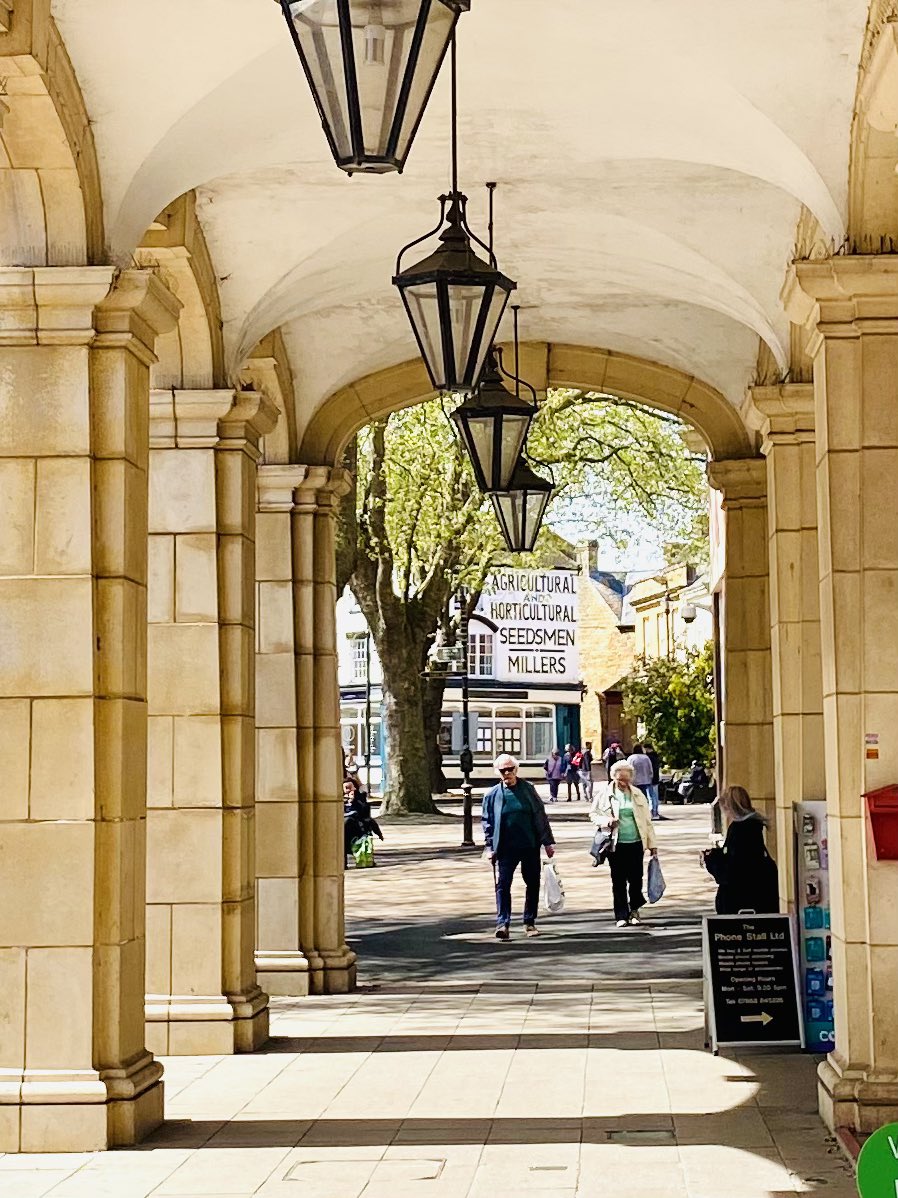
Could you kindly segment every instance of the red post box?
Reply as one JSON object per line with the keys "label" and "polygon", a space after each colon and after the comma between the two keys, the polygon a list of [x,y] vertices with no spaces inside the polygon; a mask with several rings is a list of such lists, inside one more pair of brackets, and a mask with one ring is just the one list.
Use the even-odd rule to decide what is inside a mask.
{"label": "red post box", "polygon": [[891,785],[865,793],[877,860],[898,860],[898,785]]}

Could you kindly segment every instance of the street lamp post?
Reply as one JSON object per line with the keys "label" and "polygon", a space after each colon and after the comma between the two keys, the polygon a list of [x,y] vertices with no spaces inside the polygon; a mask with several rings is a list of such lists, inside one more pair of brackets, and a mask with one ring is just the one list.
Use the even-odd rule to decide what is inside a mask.
{"label": "street lamp post", "polygon": [[469,621],[467,588],[462,588],[460,592],[460,606],[459,635],[463,656],[462,679],[462,733],[463,745],[459,760],[463,776],[462,790],[463,794],[463,836],[461,848],[475,847],[473,836],[473,809],[471,775],[473,767],[473,755],[470,745],[469,676]]}
{"label": "street lamp post", "polygon": [[371,795],[371,709],[372,705],[371,670],[371,635],[370,630],[366,633],[365,648],[365,722],[364,726],[365,740],[365,753],[366,787],[367,793]]}

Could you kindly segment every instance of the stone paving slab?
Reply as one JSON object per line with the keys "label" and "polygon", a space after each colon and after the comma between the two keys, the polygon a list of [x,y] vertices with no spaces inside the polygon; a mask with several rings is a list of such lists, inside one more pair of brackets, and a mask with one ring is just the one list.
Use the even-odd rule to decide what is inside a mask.
{"label": "stone paving slab", "polygon": [[[607,881],[583,860],[583,817],[556,820],[570,910],[550,924],[540,941],[496,945],[481,862],[453,853],[458,827],[451,821],[405,829],[390,825],[389,867],[349,875],[351,933],[363,955],[364,988],[350,996],[273,1000],[270,1043],[256,1056],[180,1058],[165,1060],[169,1122],[139,1148],[106,1153],[0,1157],[0,1198],[502,1198],[781,1198],[796,1194],[856,1198],[853,1175],[815,1114],[815,1058],[798,1054],[712,1055],[704,1049],[696,921],[713,893],[695,864],[706,833],[706,811],[676,811],[660,829],[669,894],[643,927],[618,934],[607,910]],[[452,929],[467,928],[462,951]],[[406,842],[411,852],[405,868],[399,862]],[[441,957],[443,938],[455,945]]]}

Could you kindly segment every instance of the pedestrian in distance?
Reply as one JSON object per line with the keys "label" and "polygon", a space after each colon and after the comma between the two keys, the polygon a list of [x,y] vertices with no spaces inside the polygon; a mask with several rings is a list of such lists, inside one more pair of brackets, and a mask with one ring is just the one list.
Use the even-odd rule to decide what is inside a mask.
{"label": "pedestrian in distance", "polygon": [[627,759],[633,770],[633,782],[646,796],[650,802],[651,818],[654,820],[658,818],[658,814],[655,809],[655,805],[651,804],[650,793],[654,771],[653,764],[641,743],[635,743],[631,753]]}
{"label": "pedestrian in distance", "polygon": [[591,741],[586,741],[582,753],[581,761],[579,769],[580,777],[583,787],[583,796],[587,801],[592,802],[593,796],[593,777],[592,773],[594,758]]}
{"label": "pedestrian in distance", "polygon": [[549,801],[554,803],[558,801],[560,782],[564,779],[566,772],[566,767],[563,759],[558,749],[553,749],[549,758],[542,764],[549,785],[550,795]]}
{"label": "pedestrian in distance", "polygon": [[751,911],[759,914],[779,912],[778,875],[777,866],[767,849],[764,834],[768,821],[754,809],[748,791],[739,785],[725,788],[719,798],[719,807],[727,828],[723,846],[706,850],[703,854],[704,865],[718,884],[715,906],[718,915],[737,914],[741,911]]}
{"label": "pedestrian in distance", "polygon": [[619,742],[613,741],[603,753],[602,758],[605,767],[607,780],[611,781],[611,770],[616,761],[625,760],[626,757]]}
{"label": "pedestrian in distance", "polygon": [[633,767],[626,761],[618,761],[611,766],[611,781],[595,796],[590,812],[591,821],[612,834],[612,850],[608,858],[611,873],[614,913],[618,928],[641,923],[638,911],[646,902],[644,891],[644,857],[647,852],[657,856],[657,845],[648,802],[645,795],[633,782]]}
{"label": "pedestrian in distance", "polygon": [[511,887],[515,871],[519,865],[526,890],[523,915],[524,933],[531,938],[539,934],[536,926],[541,878],[540,848],[544,847],[549,858],[553,857],[555,841],[544,806],[534,786],[528,781],[518,777],[519,763],[512,755],[502,754],[496,759],[495,766],[501,781],[485,793],[482,806],[482,823],[485,845],[493,865],[496,891],[496,939],[509,941],[512,911]]}
{"label": "pedestrian in distance", "polygon": [[662,819],[660,812],[660,757],[651,743],[645,741],[644,752],[652,764],[652,781],[646,792],[650,802],[653,821]]}
{"label": "pedestrian in distance", "polygon": [[571,786],[575,788],[578,802],[581,798],[580,789],[580,767],[582,760],[582,752],[570,743],[566,745],[563,761],[565,770],[564,776],[567,783],[567,801],[571,802]]}

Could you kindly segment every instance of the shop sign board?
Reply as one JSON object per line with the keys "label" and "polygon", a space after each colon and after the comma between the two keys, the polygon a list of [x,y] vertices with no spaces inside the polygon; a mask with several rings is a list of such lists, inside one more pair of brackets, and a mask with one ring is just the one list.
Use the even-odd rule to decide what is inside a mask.
{"label": "shop sign board", "polygon": [[477,610],[496,626],[494,667],[496,679],[509,682],[551,682],[561,686],[579,684],[579,667],[576,636],[578,608],[577,573],[571,570],[542,570],[507,569],[498,571],[489,579]]}
{"label": "shop sign board", "polygon": [[720,1047],[783,1046],[804,1047],[804,1024],[799,992],[798,958],[794,917],[782,914],[741,914],[732,916],[707,916],[703,922],[703,956],[706,1018],[710,1044],[715,1053]]}

